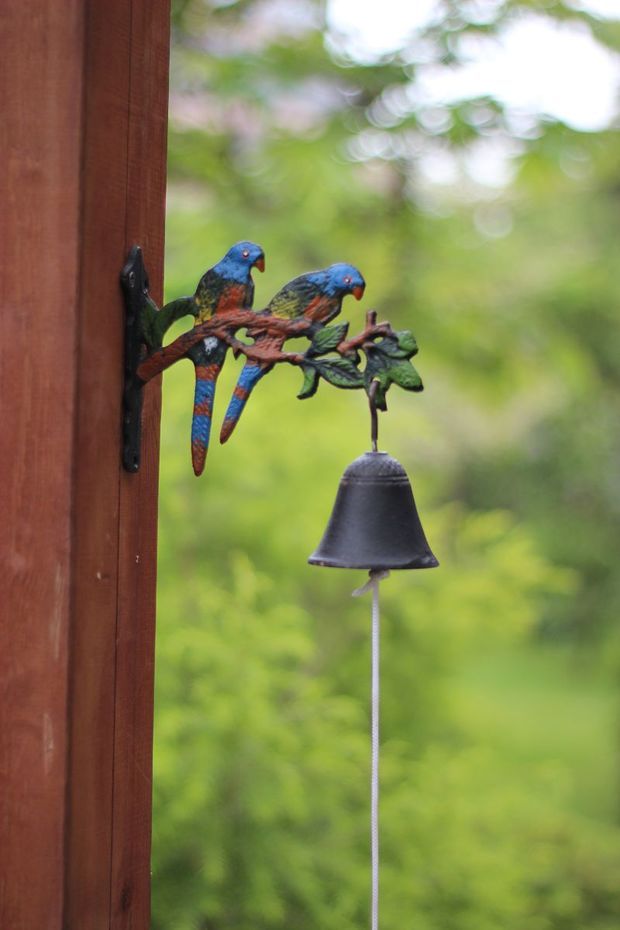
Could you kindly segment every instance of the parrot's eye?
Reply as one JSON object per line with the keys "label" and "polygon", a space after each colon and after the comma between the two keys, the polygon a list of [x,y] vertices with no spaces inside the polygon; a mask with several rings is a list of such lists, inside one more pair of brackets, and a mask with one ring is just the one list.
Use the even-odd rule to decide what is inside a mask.
{"label": "parrot's eye", "polygon": [[248,258],[249,256],[249,250],[245,249],[242,252],[243,259],[244,258]]}
{"label": "parrot's eye", "polygon": [[347,286],[348,285],[352,283],[352,278],[348,275],[344,277],[344,282]]}

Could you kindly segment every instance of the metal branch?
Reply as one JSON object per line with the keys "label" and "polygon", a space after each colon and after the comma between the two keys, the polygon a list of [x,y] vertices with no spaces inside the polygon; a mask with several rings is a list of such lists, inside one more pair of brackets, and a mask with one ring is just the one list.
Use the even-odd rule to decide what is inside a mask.
{"label": "metal branch", "polygon": [[268,364],[284,361],[299,365],[301,356],[294,354],[275,351],[271,348],[247,344],[237,339],[234,332],[245,328],[250,336],[269,335],[288,338],[298,337],[307,334],[313,325],[310,320],[287,320],[238,308],[223,315],[219,315],[197,325],[166,346],[156,350],[140,363],[135,373],[144,384],[182,358],[186,357],[190,349],[204,339],[213,337],[221,340],[233,348],[236,354],[244,354],[248,359]]}

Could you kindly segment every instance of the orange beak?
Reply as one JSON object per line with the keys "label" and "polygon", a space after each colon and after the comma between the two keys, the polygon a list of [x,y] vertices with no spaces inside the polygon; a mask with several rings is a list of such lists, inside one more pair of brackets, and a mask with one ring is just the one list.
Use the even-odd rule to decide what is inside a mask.
{"label": "orange beak", "polygon": [[358,301],[362,299],[365,289],[365,285],[357,285],[352,289],[352,293]]}
{"label": "orange beak", "polygon": [[254,262],[254,267],[258,268],[259,272],[264,272],[265,268],[265,259],[264,255],[260,257]]}

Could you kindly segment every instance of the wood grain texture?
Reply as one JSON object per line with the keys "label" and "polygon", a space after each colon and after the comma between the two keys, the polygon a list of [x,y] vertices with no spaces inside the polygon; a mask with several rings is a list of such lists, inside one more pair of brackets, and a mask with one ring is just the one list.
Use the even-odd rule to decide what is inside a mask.
{"label": "wood grain texture", "polygon": [[81,249],[78,306],[79,325],[77,351],[79,398],[75,436],[74,531],[70,689],[71,754],[69,780],[66,891],[66,925],[71,930],[108,930],[110,918],[110,881],[113,807],[116,634],[119,575],[119,498],[118,401],[120,360],[122,349],[122,309],[119,305],[118,272],[125,248],[126,187],[129,111],[131,4],[123,0],[108,0],[105,10],[101,3],[89,2],[85,37]]}
{"label": "wood grain texture", "polygon": [[0,396],[2,400],[2,459],[0,553],[4,600],[0,630],[0,928],[9,930],[147,930],[149,923],[149,879],[159,391],[156,381],[146,391],[143,467],[139,475],[126,475],[120,468],[123,314],[118,275],[131,243],[142,243],[154,294],[160,297],[162,280],[169,19],[169,0],[9,0],[0,13],[0,75],[8,91],[3,100],[2,149],[7,169],[0,174],[0,212],[3,217],[0,286]]}
{"label": "wood grain texture", "polygon": [[[150,861],[152,805],[152,764],[156,569],[157,497],[159,454],[159,426],[161,403],[160,378],[145,388],[143,415],[143,435],[150,438],[143,444],[141,469],[135,476],[121,472],[120,496],[121,532],[119,542],[119,606],[117,630],[115,752],[113,821],[114,825],[111,885],[111,927],[115,930],[142,930],[150,925]],[[163,272],[168,94],[169,40],[169,0],[134,4],[131,37],[132,76],[129,114],[148,113],[148,119],[130,119],[128,140],[127,206],[126,245],[138,242],[143,246],[151,293],[160,307],[163,301]]]}
{"label": "wood grain texture", "polygon": [[2,170],[0,174],[0,400],[1,407],[0,558],[2,601],[0,628],[0,927],[12,930],[56,930],[61,926],[63,903],[63,860],[67,734],[67,665],[70,606],[73,429],[76,400],[75,317],[79,240],[80,191],[75,179],[79,177],[81,152],[82,12],[79,0],[58,4],[51,0],[27,0],[3,5],[0,20],[0,85],[2,89]]}

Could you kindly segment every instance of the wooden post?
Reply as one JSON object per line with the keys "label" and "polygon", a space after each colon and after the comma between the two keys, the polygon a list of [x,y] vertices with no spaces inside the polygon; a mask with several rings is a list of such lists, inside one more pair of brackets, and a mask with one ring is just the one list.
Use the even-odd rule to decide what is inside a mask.
{"label": "wooden post", "polygon": [[159,384],[149,385],[145,398],[142,468],[136,476],[120,470],[123,314],[118,275],[131,243],[143,245],[153,296],[161,300],[169,43],[169,0],[7,0],[0,13],[1,132],[3,169],[0,173],[0,399],[1,410],[0,527],[1,616],[0,629],[0,928],[6,930],[145,930],[149,927],[152,723],[159,405]]}

